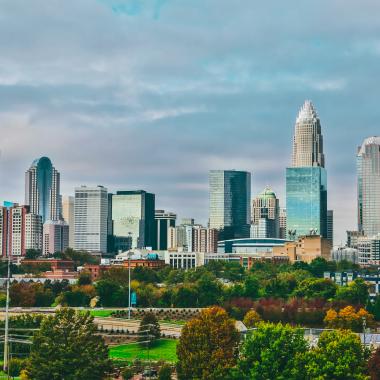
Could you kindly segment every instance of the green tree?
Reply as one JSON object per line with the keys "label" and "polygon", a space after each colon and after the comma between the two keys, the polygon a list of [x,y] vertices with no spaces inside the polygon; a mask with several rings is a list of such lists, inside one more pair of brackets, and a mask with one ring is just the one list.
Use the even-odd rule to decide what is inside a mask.
{"label": "green tree", "polygon": [[78,281],[78,285],[90,285],[92,284],[91,273],[88,271],[81,271],[79,275]]}
{"label": "green tree", "polygon": [[335,330],[333,331],[325,331],[320,336],[317,347],[306,353],[304,358],[304,362],[307,376],[306,379],[350,380],[363,380],[369,378],[365,375],[368,355],[367,349],[364,349],[358,336],[350,331],[344,330]]}
{"label": "green tree", "polygon": [[308,347],[302,329],[298,328],[294,328],[289,325],[263,323],[258,326],[258,329],[250,333],[244,341],[241,350],[239,359],[236,368],[233,369],[230,378],[238,380],[249,380],[253,379],[258,380],[282,380],[297,379],[299,370],[297,358],[302,353],[306,351]]}
{"label": "green tree", "polygon": [[362,278],[357,278],[346,286],[342,286],[338,288],[336,295],[336,299],[341,301],[345,301],[350,304],[357,305],[366,305],[369,299],[369,295],[368,286]]}
{"label": "green tree", "polygon": [[257,327],[257,326],[262,320],[259,314],[254,310],[249,310],[244,317],[244,318],[243,322],[246,327],[251,328]]}
{"label": "green tree", "polygon": [[120,306],[125,306],[128,302],[128,298],[127,291],[122,288],[116,283],[110,279],[105,279],[97,282],[95,287],[99,298],[100,305],[105,307]]}
{"label": "green tree", "polygon": [[179,286],[178,288],[174,295],[174,305],[177,307],[187,308],[188,307],[196,307],[197,305],[197,299],[198,295],[197,288],[194,286],[189,285]]}
{"label": "green tree", "polygon": [[42,255],[42,252],[40,250],[32,249],[27,249],[25,253],[25,259],[31,260],[35,260],[36,259]]}
{"label": "green tree", "polygon": [[27,368],[27,372],[28,378],[36,380],[73,380],[84,379],[101,380],[112,368],[111,362],[108,356],[108,348],[105,344],[103,338],[97,334],[97,327],[93,322],[93,318],[87,313],[82,314],[71,309],[61,309],[53,316],[46,317],[42,323],[40,329],[34,336]]}
{"label": "green tree", "polygon": [[172,368],[170,364],[163,364],[159,370],[158,375],[158,380],[171,380],[172,374]]}
{"label": "green tree", "polygon": [[143,342],[149,341],[153,343],[154,342],[158,339],[159,339],[161,335],[160,326],[157,317],[152,313],[150,312],[146,312],[142,318],[138,331],[139,336],[138,341]]}
{"label": "green tree", "polygon": [[334,297],[337,289],[337,285],[335,284],[329,279],[310,278],[304,280],[299,283],[294,291],[294,295],[298,297],[302,297],[311,299],[312,298],[320,298],[329,299]]}
{"label": "green tree", "polygon": [[213,307],[204,310],[195,318],[190,321],[183,327],[179,343],[177,347],[178,364],[177,365],[178,380],[215,380],[224,379],[231,367],[235,365],[236,361],[239,338],[239,334],[234,325],[234,321],[230,319],[225,310],[219,307]]}
{"label": "green tree", "polygon": [[25,360],[17,358],[12,358],[9,362],[9,375],[13,378],[18,377],[23,369],[25,368],[26,364]]}
{"label": "green tree", "polygon": [[373,301],[369,301],[366,308],[368,311],[369,312],[373,314],[376,321],[380,321],[380,296],[378,295]]}
{"label": "green tree", "polygon": [[324,272],[328,272],[335,271],[336,269],[336,263],[333,261],[328,261],[325,259],[321,257],[316,257],[309,265],[309,269],[312,274],[317,277],[322,277]]}
{"label": "green tree", "polygon": [[223,293],[222,286],[218,280],[214,278],[210,273],[205,273],[197,282],[198,302],[198,306],[205,307],[214,305],[218,305],[221,301]]}
{"label": "green tree", "polygon": [[244,293],[240,296],[243,296],[248,297],[253,299],[257,299],[259,295],[259,289],[260,285],[258,280],[254,275],[250,275],[245,278],[244,283]]}

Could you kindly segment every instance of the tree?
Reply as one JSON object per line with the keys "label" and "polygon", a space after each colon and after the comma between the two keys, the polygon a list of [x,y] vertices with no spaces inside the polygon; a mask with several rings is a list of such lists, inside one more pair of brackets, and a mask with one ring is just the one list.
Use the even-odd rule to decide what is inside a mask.
{"label": "tree", "polygon": [[222,290],[222,286],[218,280],[214,278],[210,273],[206,273],[200,277],[201,278],[197,281],[198,303],[198,307],[205,307],[219,304],[221,300],[223,292]]}
{"label": "tree", "polygon": [[107,307],[118,306],[123,306],[128,303],[128,299],[127,290],[123,290],[119,285],[110,279],[104,279],[106,280],[101,280],[96,283],[96,290],[99,297],[99,301],[101,306]]}
{"label": "tree", "polygon": [[27,374],[28,378],[38,380],[71,380],[84,379],[101,380],[112,368],[111,362],[108,356],[108,348],[105,344],[103,338],[97,334],[97,327],[93,322],[93,317],[88,313],[82,314],[71,309],[61,309],[53,316],[46,317],[42,323],[40,329],[34,336],[27,368]]}
{"label": "tree", "polygon": [[80,272],[78,280],[78,285],[90,285],[92,284],[91,273],[88,271],[84,271]]}
{"label": "tree", "polygon": [[239,334],[235,327],[233,320],[229,318],[225,310],[219,307],[214,307],[203,310],[196,318],[191,320],[183,327],[177,350],[178,361],[177,368],[178,380],[213,380],[224,379],[230,368],[235,365],[236,361],[239,338]]}
{"label": "tree", "polygon": [[366,305],[369,297],[368,286],[362,278],[357,278],[346,286],[342,286],[338,288],[336,295],[336,299],[341,301],[345,301],[350,304],[355,305]]}
{"label": "tree", "polygon": [[19,283],[16,282],[11,284],[10,289],[10,300],[11,306],[24,307],[31,307],[35,305],[36,298],[35,289],[32,283],[21,282]]}
{"label": "tree", "polygon": [[362,308],[356,312],[355,308],[352,306],[347,306],[338,312],[333,309],[329,309],[326,314],[324,321],[328,328],[332,328],[349,329],[358,332],[362,331],[363,327],[363,319],[365,319],[367,327],[370,327],[374,325],[374,316]]}
{"label": "tree", "polygon": [[335,330],[333,331],[326,331],[321,334],[316,348],[306,353],[304,359],[305,369],[307,374],[306,379],[353,380],[363,380],[368,378],[365,375],[366,369],[366,365],[368,354],[367,349],[363,348],[359,337],[355,334],[349,331],[343,330]]}
{"label": "tree", "polygon": [[193,284],[193,286],[189,285],[185,285],[183,286],[179,286],[175,293],[174,292],[173,302],[176,307],[180,307],[184,308],[189,307],[195,307],[197,303],[197,298],[198,294],[197,289]]}
{"label": "tree", "polygon": [[376,321],[380,321],[380,296],[378,295],[373,301],[369,301],[366,308],[368,312],[369,312],[374,315],[374,317]]}
{"label": "tree", "polygon": [[170,364],[166,364],[162,365],[158,373],[158,380],[171,380],[172,374],[172,368]]}
{"label": "tree", "polygon": [[380,347],[378,347],[372,354],[369,359],[368,362],[368,370],[371,380],[380,380]]}
{"label": "tree", "polygon": [[325,259],[321,257],[316,257],[309,265],[309,269],[312,274],[317,277],[321,277],[323,276],[324,272],[328,272],[335,271],[336,269],[336,263],[332,261],[328,261]]}
{"label": "tree", "polygon": [[306,351],[308,347],[302,329],[298,328],[294,328],[288,325],[265,323],[261,323],[256,330],[250,333],[243,342],[237,366],[231,372],[230,378],[238,380],[261,380],[274,379],[279,380],[296,379],[295,373],[298,369],[298,356],[302,353]]}
{"label": "tree", "polygon": [[241,295],[247,297],[254,299],[258,298],[259,294],[259,289],[260,285],[258,280],[255,276],[251,275],[245,278],[244,283],[244,294]]}
{"label": "tree", "polygon": [[24,369],[26,364],[25,360],[24,360],[17,358],[12,358],[9,362],[9,373],[12,378],[18,377],[23,369]]}
{"label": "tree", "polygon": [[41,256],[42,252],[40,250],[32,249],[27,249],[25,253],[25,259],[31,260],[35,260],[36,259],[40,256]]}
{"label": "tree", "polygon": [[254,310],[251,310],[247,312],[244,318],[243,322],[246,327],[251,328],[257,327],[258,323],[262,321],[262,320],[259,314]]}
{"label": "tree", "polygon": [[310,278],[304,280],[299,283],[294,291],[294,295],[298,297],[311,298],[320,298],[329,299],[334,297],[336,292],[337,286],[329,279]]}
{"label": "tree", "polygon": [[139,335],[139,340],[140,342],[144,342],[148,341],[153,342],[160,338],[161,334],[160,330],[160,326],[156,316],[152,313],[148,312],[143,315],[138,331]]}

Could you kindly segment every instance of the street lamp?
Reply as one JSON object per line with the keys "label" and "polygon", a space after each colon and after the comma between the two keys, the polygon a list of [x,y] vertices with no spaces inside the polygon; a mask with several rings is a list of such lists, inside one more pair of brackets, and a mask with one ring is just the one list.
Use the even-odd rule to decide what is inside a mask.
{"label": "street lamp", "polygon": [[128,281],[129,285],[128,290],[128,319],[132,318],[131,317],[131,257],[133,254],[133,253],[130,249],[127,254],[128,256],[128,266],[129,272]]}

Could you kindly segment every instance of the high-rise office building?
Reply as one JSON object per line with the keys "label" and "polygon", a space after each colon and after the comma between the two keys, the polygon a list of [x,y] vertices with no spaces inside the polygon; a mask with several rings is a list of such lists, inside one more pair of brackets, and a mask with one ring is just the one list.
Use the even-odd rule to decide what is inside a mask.
{"label": "high-rise office building", "polygon": [[217,253],[218,233],[218,229],[206,228],[201,226],[193,227],[193,252],[213,253]]}
{"label": "high-rise office building", "polygon": [[48,221],[44,223],[43,228],[43,254],[46,255],[53,254],[56,252],[64,252],[68,248],[69,244],[69,226],[63,219],[58,221]]}
{"label": "high-rise office building", "polygon": [[112,195],[112,224],[114,248],[116,252],[120,250],[124,251],[133,248],[137,248],[154,247],[156,242],[155,219],[155,195],[142,190],[135,191],[118,191]]}
{"label": "high-rise office building", "polygon": [[279,201],[276,195],[270,187],[266,187],[257,197],[253,199],[252,204],[252,219],[251,219],[253,226],[257,226],[261,225],[261,227],[265,226],[265,228],[258,228],[259,233],[256,235],[260,236],[252,236],[250,237],[263,238],[279,238],[279,216],[280,212]]}
{"label": "high-rise office building", "polygon": [[153,249],[160,250],[168,250],[168,227],[175,227],[176,223],[176,218],[177,218],[176,214],[170,212],[166,212],[163,210],[155,210],[155,220],[156,240]]}
{"label": "high-rise office building", "polygon": [[286,169],[287,219],[287,229],[290,238],[294,239],[299,236],[312,234],[321,236],[327,239],[327,175],[324,167],[325,163],[325,158],[323,152],[323,138],[322,138],[320,121],[315,109],[310,101],[306,101],[302,107],[296,120],[295,131],[293,142],[293,146],[292,167]]}
{"label": "high-rise office building", "polygon": [[293,140],[293,144],[292,167],[308,167],[312,166],[325,167],[325,159],[323,151],[323,137],[321,131],[321,127],[320,120],[314,107],[311,101],[307,100],[300,109],[295,126],[295,132]]}
{"label": "high-rise office building", "polygon": [[30,213],[41,216],[43,223],[48,220],[58,220],[60,217],[60,174],[53,166],[49,158],[45,157],[41,157],[41,158],[34,160],[31,166],[25,173],[25,204],[30,207]]}
{"label": "high-rise office building", "polygon": [[358,211],[358,230],[368,236],[372,236],[380,233],[380,137],[369,137],[364,140],[362,144],[358,149],[357,156],[357,177],[358,199],[357,203]]}
{"label": "high-rise office building", "polygon": [[74,212],[75,244],[75,249],[80,250],[97,253],[99,252],[103,253],[107,253],[107,222],[108,210],[107,189],[102,186],[90,187],[82,186],[75,189]]}
{"label": "high-rise office building", "polygon": [[327,213],[327,241],[328,239],[331,243],[332,248],[333,247],[334,237],[334,214],[333,210],[328,210]]}
{"label": "high-rise office building", "polygon": [[69,229],[69,241],[68,245],[70,248],[74,248],[75,244],[75,234],[74,219],[75,221],[74,212],[74,197],[72,196],[63,196],[62,199],[62,216],[64,220],[68,225]]}
{"label": "high-rise office building", "polygon": [[282,239],[286,239],[287,237],[287,221],[286,208],[280,208],[279,221],[279,238]]}
{"label": "high-rise office building", "polygon": [[1,256],[6,257],[9,255],[12,257],[20,257],[25,256],[27,250],[32,249],[41,251],[42,247],[42,220],[41,216],[29,213],[29,206],[20,206],[17,204],[12,204],[4,207],[0,207],[0,230]]}
{"label": "high-rise office building", "polygon": [[223,240],[233,238],[240,238],[249,237],[250,217],[251,178],[250,172],[231,170],[211,170],[209,174],[210,197],[209,210],[209,227],[218,229],[220,233],[219,239]]}

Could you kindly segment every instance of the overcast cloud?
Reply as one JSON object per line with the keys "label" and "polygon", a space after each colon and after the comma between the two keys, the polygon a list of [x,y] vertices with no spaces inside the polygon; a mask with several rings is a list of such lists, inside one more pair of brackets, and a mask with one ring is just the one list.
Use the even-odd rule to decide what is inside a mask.
{"label": "overcast cloud", "polygon": [[380,2],[376,0],[262,1],[244,0],[64,0],[2,0],[0,6],[0,199],[23,202],[24,173],[35,157],[49,156],[62,175],[62,194],[71,194],[75,186],[83,184],[101,184],[113,191],[120,189],[143,189],[156,193],[157,206],[205,223],[208,216],[208,170],[233,168],[252,171],[253,195],[268,184],[276,191],[284,206],[285,168],[290,163],[293,128],[298,109],[306,98],[313,101],[321,118],[329,180],[329,207],[335,209],[336,242],[343,240],[345,229],[356,229],[356,194],[355,159],[356,148],[366,136],[379,134],[380,50]]}

